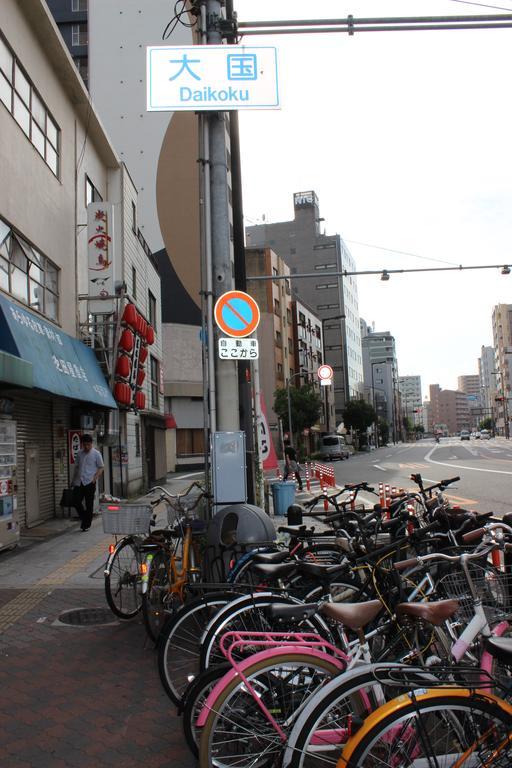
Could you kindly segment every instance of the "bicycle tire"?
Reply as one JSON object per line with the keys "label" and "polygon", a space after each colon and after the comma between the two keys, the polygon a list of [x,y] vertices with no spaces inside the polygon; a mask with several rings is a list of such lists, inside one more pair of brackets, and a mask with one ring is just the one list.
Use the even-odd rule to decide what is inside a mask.
{"label": "bicycle tire", "polygon": [[181,608],[175,615],[170,617],[164,626],[160,635],[157,648],[158,654],[158,670],[161,682],[168,697],[176,706],[181,703],[182,697],[190,682],[190,677],[196,675],[199,671],[199,663],[200,641],[204,628],[216,611],[238,596],[237,592],[231,591],[221,592],[220,591],[196,599]]}
{"label": "bicycle tire", "polygon": [[104,580],[105,596],[108,604],[112,612],[121,619],[128,620],[136,616],[141,609],[142,603],[141,584],[139,570],[139,555],[133,537],[127,537],[118,543],[111,558],[107,561],[108,571],[106,567]]}
{"label": "bicycle tire", "polygon": [[[199,666],[201,671],[212,665],[224,662],[224,658],[218,646],[220,637],[226,632],[236,629],[241,629],[245,631],[285,631],[291,627],[278,620],[273,628],[270,618],[265,615],[265,609],[273,604],[300,605],[301,601],[293,597],[266,592],[242,597],[235,601],[217,614],[207,627],[202,638]],[[317,614],[300,622],[302,631],[315,632],[328,640],[334,641],[326,622]],[[297,628],[297,623],[292,623],[293,628]]]}
{"label": "bicycle tire", "polygon": [[[441,768],[491,766],[495,768],[508,768],[512,761],[512,707],[491,694],[473,693],[465,689],[435,690],[421,692],[413,702],[410,695],[402,696],[389,702],[374,712],[355,736],[348,742],[338,760],[337,768],[372,768],[377,765],[382,768],[400,765],[400,768],[411,768],[416,765],[435,765]],[[439,727],[439,740],[435,737]]]}
{"label": "bicycle tire", "polygon": [[283,757],[282,768],[318,768],[319,763],[323,768],[335,768],[338,758],[334,746],[328,740],[323,750],[322,738],[323,724],[328,732],[346,727],[350,715],[352,727],[355,717],[363,717],[371,713],[373,705],[378,706],[382,684],[377,677],[378,673],[384,670],[401,668],[402,665],[385,664],[385,665],[372,664],[354,668],[336,677],[310,698],[295,722],[289,734],[286,749]]}
{"label": "bicycle tire", "polygon": [[[237,675],[227,682],[211,705],[210,711],[202,730],[199,751],[199,768],[209,768],[213,765],[224,768],[268,768],[277,764],[284,745],[279,735],[272,727],[248,692],[244,681]],[[284,731],[295,706],[300,707],[305,698],[298,701],[301,691],[301,669],[307,669],[302,685],[306,685],[303,695],[307,696],[307,685],[319,683],[314,674],[322,672],[324,677],[330,678],[339,673],[339,666],[333,661],[309,655],[304,648],[296,653],[291,652],[277,656],[272,659],[262,659],[244,669],[244,679],[250,680],[272,710],[272,714]],[[232,763],[225,756],[220,760],[218,754],[223,745],[235,749]],[[229,724],[229,743],[222,730],[215,749],[215,733],[221,730],[223,719]],[[295,694],[287,703],[286,693],[290,687],[295,688]],[[236,706],[235,700],[238,694],[245,706]],[[249,725],[251,716],[257,720],[253,728]],[[242,762],[243,758],[247,760],[247,765]]]}
{"label": "bicycle tire", "polygon": [[226,662],[225,664],[209,668],[200,673],[191,682],[182,697],[181,712],[182,727],[185,740],[193,756],[198,760],[199,754],[199,743],[201,735],[201,729],[195,727],[196,722],[202,708],[207,697],[213,689],[217,682],[232,668],[230,664]]}
{"label": "bicycle tire", "polygon": [[166,604],[171,596],[170,592],[169,569],[169,561],[167,553],[159,549],[150,559],[148,558],[147,590],[142,596],[142,614],[145,627],[149,637],[156,643],[170,612],[166,608]]}

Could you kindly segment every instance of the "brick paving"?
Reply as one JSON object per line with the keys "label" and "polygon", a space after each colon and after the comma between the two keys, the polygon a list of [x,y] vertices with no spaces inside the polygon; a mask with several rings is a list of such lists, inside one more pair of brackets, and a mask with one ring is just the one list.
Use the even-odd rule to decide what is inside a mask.
{"label": "brick paving", "polygon": [[[93,588],[70,589],[64,584],[56,588],[49,586],[46,595],[15,620],[0,636],[0,764],[10,768],[136,768],[172,768],[192,768],[196,762],[189,754],[183,739],[179,720],[159,681],[154,648],[147,640],[144,628],[138,619],[106,625],[91,627],[73,627],[54,624],[61,613],[72,608],[106,607],[101,582],[94,581]],[[2,590],[0,584],[0,605],[4,606],[21,593],[11,589]]]}

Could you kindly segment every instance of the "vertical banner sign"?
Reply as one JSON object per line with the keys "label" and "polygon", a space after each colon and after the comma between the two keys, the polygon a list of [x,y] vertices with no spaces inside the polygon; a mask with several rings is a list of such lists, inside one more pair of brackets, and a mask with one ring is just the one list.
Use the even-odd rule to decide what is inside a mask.
{"label": "vertical banner sign", "polygon": [[82,430],[68,430],[68,440],[69,460],[69,464],[73,466],[76,462],[76,457],[81,448],[81,442]]}
{"label": "vertical banner sign", "polygon": [[139,334],[136,334],[134,340],[134,347],[132,357],[132,364],[129,382],[132,392],[132,405],[135,401],[135,397],[137,389],[137,377],[139,366],[139,362],[141,343],[141,338]]}
{"label": "vertical banner sign", "polygon": [[114,295],[114,265],[113,261],[114,247],[114,230],[113,205],[101,201],[101,203],[92,203],[87,206],[88,258],[88,294],[91,298],[89,302],[89,311],[94,314],[106,314],[114,311],[114,298],[105,298]]}
{"label": "vertical banner sign", "polygon": [[268,425],[266,409],[264,398],[262,393],[260,393],[260,398],[262,417],[260,429],[260,433],[258,436],[260,454],[264,470],[276,469],[278,465],[277,457],[272,439]]}

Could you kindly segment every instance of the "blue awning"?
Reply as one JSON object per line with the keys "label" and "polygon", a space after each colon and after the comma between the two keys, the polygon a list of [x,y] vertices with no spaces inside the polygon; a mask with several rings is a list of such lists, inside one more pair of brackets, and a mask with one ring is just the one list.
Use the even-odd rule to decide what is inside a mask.
{"label": "blue awning", "polygon": [[78,340],[63,332],[57,327],[28,310],[10,301],[0,294],[0,350],[32,364],[32,386],[62,396],[115,409],[117,405],[103,375],[93,351]]}

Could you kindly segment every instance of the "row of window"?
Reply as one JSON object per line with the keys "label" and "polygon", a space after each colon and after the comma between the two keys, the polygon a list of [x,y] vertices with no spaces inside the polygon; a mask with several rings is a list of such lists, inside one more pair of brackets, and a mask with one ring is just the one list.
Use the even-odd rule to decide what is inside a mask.
{"label": "row of window", "polygon": [[0,218],[0,288],[7,293],[11,294],[23,303],[53,320],[58,321],[59,311],[59,270],[53,263],[33,247]]}
{"label": "row of window", "polygon": [[0,100],[9,111],[48,166],[58,178],[59,172],[59,143],[60,131],[56,123],[51,116],[45,104],[37,92],[3,37],[0,36]]}

